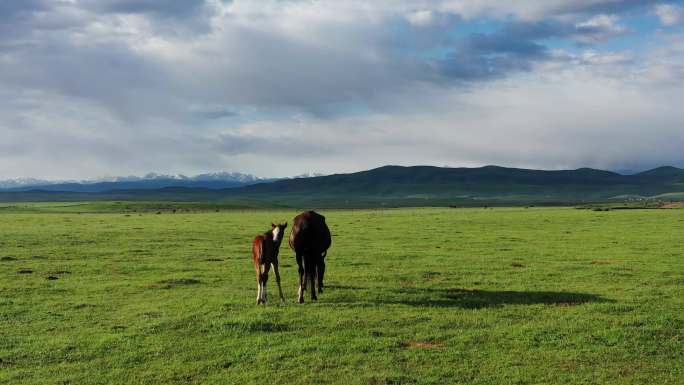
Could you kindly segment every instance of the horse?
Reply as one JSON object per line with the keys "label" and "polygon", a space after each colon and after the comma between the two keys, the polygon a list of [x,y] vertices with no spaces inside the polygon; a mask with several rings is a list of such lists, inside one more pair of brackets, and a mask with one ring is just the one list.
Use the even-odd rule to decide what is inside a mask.
{"label": "horse", "polygon": [[268,278],[268,273],[271,266],[273,267],[279,291],[281,302],[285,303],[285,300],[281,286],[278,262],[279,249],[287,223],[282,224],[271,224],[271,229],[255,237],[252,244],[253,260],[258,286],[256,303],[265,305],[267,301],[267,294],[266,285]]}
{"label": "horse", "polygon": [[325,221],[325,217],[313,211],[305,211],[294,218],[293,224],[289,240],[289,245],[296,255],[296,260],[298,265],[300,282],[298,291],[299,303],[304,303],[304,291],[306,291],[307,279],[310,283],[311,287],[311,300],[317,300],[315,281],[317,277],[318,285],[318,294],[322,293],[323,289],[323,281],[325,270],[325,258],[327,251],[331,244],[331,235],[328,227]]}

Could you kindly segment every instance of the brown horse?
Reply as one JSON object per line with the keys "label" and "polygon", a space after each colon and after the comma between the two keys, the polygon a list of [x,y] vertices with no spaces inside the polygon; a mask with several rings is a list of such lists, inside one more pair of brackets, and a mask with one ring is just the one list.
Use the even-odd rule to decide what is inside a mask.
{"label": "brown horse", "polygon": [[278,225],[272,224],[271,230],[265,232],[261,235],[256,236],[252,244],[253,261],[256,273],[258,287],[256,304],[266,304],[267,300],[267,294],[266,285],[268,278],[268,273],[271,266],[273,267],[279,291],[281,302],[285,302],[283,292],[281,287],[278,260],[279,249],[287,223]]}
{"label": "brown horse", "polygon": [[298,296],[299,294],[299,303],[303,303],[304,299],[303,295],[307,285],[307,279],[310,283],[311,287],[310,291],[312,300],[317,300],[315,281],[317,277],[318,285],[318,292],[321,293],[323,288],[323,279],[325,271],[325,263],[324,259],[331,244],[331,235],[328,227],[325,221],[325,217],[313,211],[307,211],[300,214],[294,218],[293,226],[289,239],[289,245],[295,251],[296,259],[299,269],[300,282]]}

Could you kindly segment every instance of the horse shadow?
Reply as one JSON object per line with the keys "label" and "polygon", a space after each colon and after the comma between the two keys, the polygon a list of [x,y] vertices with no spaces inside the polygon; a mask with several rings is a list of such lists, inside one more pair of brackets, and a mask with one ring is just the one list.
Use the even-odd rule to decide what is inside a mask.
{"label": "horse shadow", "polygon": [[477,289],[471,290],[459,288],[435,289],[402,288],[393,290],[398,293],[410,294],[409,298],[403,297],[393,302],[413,306],[446,307],[457,307],[474,309],[507,305],[549,305],[565,307],[578,305],[593,302],[614,302],[599,295],[589,293],[544,291],[503,291],[481,290]]}
{"label": "horse shadow", "polygon": [[[358,297],[349,293],[343,293],[337,299],[331,298],[331,302],[354,304],[362,306],[367,305],[396,304],[417,307],[442,307],[447,308],[452,307],[468,309],[476,309],[509,305],[545,305],[563,307],[575,306],[587,303],[611,303],[615,301],[596,294],[576,292],[534,291],[505,291],[455,288],[399,288],[395,289],[379,289],[372,300],[366,296]],[[367,288],[342,286],[338,289],[347,290],[363,290]]]}

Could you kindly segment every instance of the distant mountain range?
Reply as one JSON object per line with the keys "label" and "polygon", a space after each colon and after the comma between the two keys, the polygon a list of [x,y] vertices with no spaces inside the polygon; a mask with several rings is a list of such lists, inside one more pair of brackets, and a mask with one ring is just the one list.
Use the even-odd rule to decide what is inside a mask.
{"label": "distant mountain range", "polygon": [[17,192],[34,190],[70,192],[103,192],[113,190],[132,190],[139,189],[144,190],[176,187],[221,189],[237,187],[278,180],[274,178],[260,178],[253,175],[234,172],[219,172],[200,174],[195,176],[173,175],[150,173],[142,177],[133,176],[105,178],[89,180],[73,181],[52,181],[29,178],[24,178],[0,181],[0,190]]}
{"label": "distant mountain range", "polygon": [[561,204],[572,204],[585,202],[628,201],[647,199],[684,200],[684,170],[668,166],[629,175],[587,168],[572,170],[547,171],[489,166],[477,168],[454,168],[423,166],[404,167],[400,166],[385,166],[379,168],[355,173],[268,180],[242,174],[206,174],[192,178],[184,177],[152,176],[138,180],[120,180],[89,183],[55,184],[0,193],[1,201],[54,200],[164,200],[262,203],[271,206],[294,207],[370,207],[472,205]]}

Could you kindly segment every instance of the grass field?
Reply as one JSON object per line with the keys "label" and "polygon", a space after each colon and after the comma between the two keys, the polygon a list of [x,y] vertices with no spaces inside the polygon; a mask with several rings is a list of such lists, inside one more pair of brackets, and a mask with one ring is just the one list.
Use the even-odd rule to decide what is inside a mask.
{"label": "grass field", "polygon": [[684,210],[638,210],[596,211],[567,208],[493,209],[427,209],[324,211],[334,236],[327,260],[327,288],[316,303],[296,304],[296,262],[285,244],[280,252],[286,305],[278,305],[274,277],[269,282],[269,306],[255,306],[256,284],[249,254],[251,238],[275,221],[292,220],[296,211],[263,211],[215,210],[201,206],[194,212],[149,211],[117,213],[118,207],[97,203],[99,213],[80,213],[89,209],[54,204],[15,206],[0,208],[0,384],[592,384],[684,384]]}

